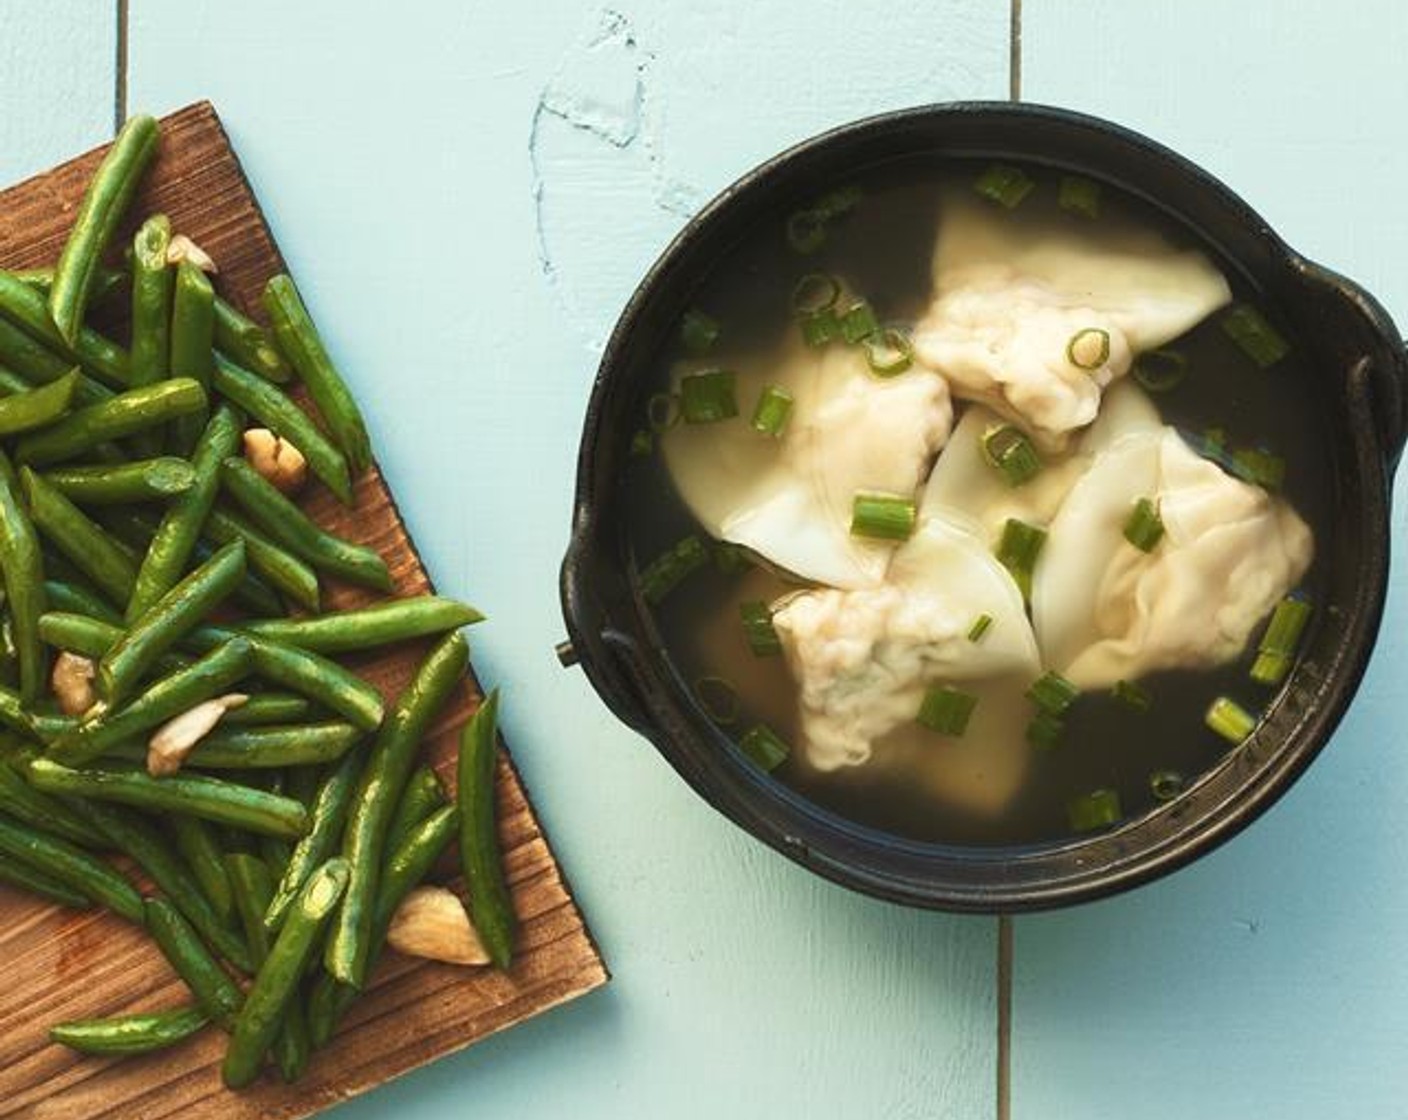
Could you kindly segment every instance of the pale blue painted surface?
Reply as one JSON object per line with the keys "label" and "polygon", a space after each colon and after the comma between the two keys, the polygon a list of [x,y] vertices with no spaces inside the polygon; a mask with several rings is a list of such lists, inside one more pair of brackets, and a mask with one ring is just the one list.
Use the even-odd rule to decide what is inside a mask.
{"label": "pale blue painted surface", "polygon": [[[1408,757],[1401,728],[1408,657],[1408,600],[1400,561],[1378,650],[1357,702],[1323,757],[1274,811],[1222,851],[1165,882],[1077,912],[1019,920],[1016,927],[1012,1115],[1019,1119],[1271,1116],[1289,1120],[1408,1115],[1408,1069],[1401,1044],[1408,1033],[1408,813]],[[1408,14],[1394,4],[1153,3],[1103,2],[1078,5],[1024,0],[1024,96],[1108,115],[1165,141],[1224,177],[1301,250],[1365,282],[1408,325],[1408,206],[1401,200],[1408,159],[1398,138],[1405,107],[1402,62],[1408,42]],[[1404,510],[1400,503],[1394,541],[1403,542]]]}

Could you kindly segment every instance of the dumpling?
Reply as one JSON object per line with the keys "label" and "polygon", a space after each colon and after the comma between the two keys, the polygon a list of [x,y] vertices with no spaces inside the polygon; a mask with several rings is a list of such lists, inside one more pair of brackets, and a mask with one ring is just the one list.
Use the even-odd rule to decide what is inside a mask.
{"label": "dumpling", "polygon": [[1163,426],[1157,410],[1142,389],[1133,380],[1114,384],[1107,393],[1097,420],[1082,433],[1074,449],[1062,457],[1047,457],[1040,472],[1024,484],[1012,488],[983,455],[982,440],[991,428],[1010,422],[982,405],[971,405],[955,427],[932,472],[923,492],[921,512],[931,516],[942,516],[968,526],[994,548],[1009,517],[1041,526],[1049,524],[1072,487],[1089,466],[1093,456],[1119,439],[1132,433],[1161,431]]}
{"label": "dumpling", "polygon": [[[665,461],[680,496],[706,530],[715,537],[749,547],[774,564],[803,578],[841,588],[869,587],[882,581],[895,545],[851,536],[852,498],[861,490],[914,495],[951,430],[953,413],[947,384],[941,376],[918,367],[892,379],[873,376],[861,348],[836,345],[815,349],[797,344],[787,347],[778,361],[737,373],[739,416],[723,422],[677,425],[660,440]],[[790,419],[780,439],[758,433],[748,422],[756,399],[766,384],[780,385],[795,397]]]}
{"label": "dumpling", "polygon": [[[933,273],[933,301],[915,330],[914,345],[920,360],[947,376],[956,397],[978,401],[1021,423],[1045,450],[1064,449],[1071,433],[1096,419],[1103,389],[1128,371],[1135,355],[1181,335],[1232,298],[1225,278],[1202,251],[1176,248],[1160,235],[1107,214],[1095,223],[1067,226],[1028,211],[1002,211],[969,192],[947,191],[942,199]],[[1086,330],[1106,332],[1109,352],[1096,368],[1081,368],[1066,353],[1073,338]],[[1097,336],[1091,335],[1094,354],[1079,357],[1086,366],[1098,360]]]}
{"label": "dumpling", "polygon": [[[1019,784],[1025,747],[1021,735],[1028,712],[1019,694],[1040,673],[1036,646],[1017,587],[979,539],[942,519],[927,519],[896,553],[885,585],[855,590],[821,589],[796,593],[775,609],[773,622],[799,690],[802,745],[808,762],[820,771],[867,763],[880,740],[890,737],[888,750],[903,750],[927,687],[940,683],[981,682],[983,696],[962,739],[941,739],[926,730],[923,734],[938,760],[949,757],[971,780],[976,774],[1004,775],[986,795],[1001,800]],[[975,620],[985,613],[994,619],[980,642],[968,637]],[[982,782],[956,780],[957,788],[971,789]],[[1021,721],[1010,727],[1009,708],[1021,713]],[[993,733],[1012,741],[993,742]]]}
{"label": "dumpling", "polygon": [[[1232,476],[1191,450],[1172,427],[1157,432],[1129,435],[1101,453],[1070,493],[1052,524],[1034,575],[1032,617],[1044,663],[1084,689],[1101,688],[1160,669],[1212,667],[1234,659],[1245,646],[1252,629],[1303,576],[1314,554],[1311,530],[1285,501]],[[1133,506],[1141,497],[1156,498],[1166,533],[1151,552],[1142,552],[1124,539],[1123,530]]]}

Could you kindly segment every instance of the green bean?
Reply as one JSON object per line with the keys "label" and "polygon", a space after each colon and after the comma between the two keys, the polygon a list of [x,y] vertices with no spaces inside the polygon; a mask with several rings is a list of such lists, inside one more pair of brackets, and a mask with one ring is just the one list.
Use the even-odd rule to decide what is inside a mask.
{"label": "green bean", "polygon": [[111,705],[117,705],[145,675],[159,657],[202,622],[216,606],[232,593],[246,573],[244,542],[234,541],[218,550],[209,560],[193,570],[166,592],[138,617],[102,658],[98,667],[97,682],[100,695]]}
{"label": "green bean", "polygon": [[26,435],[16,446],[16,460],[39,466],[74,457],[105,441],[127,437],[205,408],[207,403],[206,394],[198,382],[188,378],[172,378],[155,384],[127,390],[106,401],[81,408],[44,430]]}
{"label": "green bean", "polygon": [[326,777],[319,788],[310,810],[311,827],[293,849],[263,919],[265,926],[271,931],[278,929],[311,873],[335,853],[343,832],[349,807],[361,773],[362,759],[348,753]]}
{"label": "green bean", "polygon": [[351,503],[352,495],[347,463],[341,452],[322,434],[310,417],[279,389],[218,355],[213,382],[216,391],[242,409],[262,425],[293,444],[305,457],[312,472],[344,503]]}
{"label": "green bean", "polygon": [[173,456],[162,456],[122,464],[108,465],[61,467],[44,473],[43,477],[55,488],[76,503],[94,505],[126,504],[168,500],[188,492],[195,483],[196,473],[189,462]]}
{"label": "green bean", "polygon": [[279,1029],[287,1006],[296,996],[299,984],[322,932],[348,887],[350,873],[347,861],[336,857],[323,865],[310,878],[295,903],[272,948],[264,967],[259,970],[238,1016],[222,1070],[223,1081],[232,1088],[241,1088],[253,1080]]}
{"label": "green bean", "polygon": [[173,850],[169,840],[142,817],[116,805],[80,798],[70,802],[73,809],[105,836],[112,847],[129,857],[183,915],[209,946],[246,973],[252,968],[243,940],[223,923],[193,875]]}
{"label": "green bean", "polygon": [[318,612],[320,604],[317,574],[306,563],[271,540],[241,518],[217,507],[210,510],[205,525],[206,532],[218,544],[241,538],[245,543],[249,568],[263,577],[289,600],[309,611]]}
{"label": "green bean", "polygon": [[190,665],[156,682],[130,704],[113,712],[96,704],[96,713],[87,716],[72,730],[60,736],[49,746],[49,758],[68,765],[83,765],[100,756],[113,746],[127,738],[150,730],[199,704],[220,694],[249,673],[253,663],[253,651],[250,641],[234,637]]}
{"label": "green bean", "polygon": [[203,775],[180,774],[157,779],[141,771],[74,769],[43,757],[29,766],[31,784],[42,791],[114,802],[157,813],[187,813],[201,819],[245,829],[256,834],[295,839],[308,829],[308,811],[296,800]]}
{"label": "green bean", "polygon": [[199,440],[192,458],[196,481],[192,488],[169,506],[158,527],[142,563],[126,616],[130,622],[150,609],[176,585],[187,565],[218,490],[220,462],[238,446],[241,424],[238,413],[227,405],[221,405],[214,413]]}
{"label": "green bean", "polygon": [[88,185],[58,263],[49,297],[49,306],[54,323],[65,338],[73,341],[81,325],[92,285],[102,254],[117,228],[145,170],[156,154],[159,143],[159,126],[153,117],[142,115],[130,118],[120,131]]}
{"label": "green bean", "polygon": [[95,592],[78,584],[66,580],[48,579],[44,583],[47,605],[54,611],[77,614],[115,625],[121,622],[121,616]]}
{"label": "green bean", "polygon": [[462,678],[468,661],[468,647],[462,635],[455,633],[439,642],[423,662],[383,724],[355,794],[342,849],[352,868],[352,878],[347,897],[328,940],[325,957],[326,969],[337,979],[360,989],[366,978],[373,914],[387,831],[415,760],[416,751],[427,730]]}
{"label": "green bean", "polygon": [[30,867],[134,923],[143,923],[141,897],[129,882],[107,864],[67,841],[23,825],[0,813],[0,854]]}
{"label": "green bean", "polygon": [[429,595],[380,602],[367,607],[306,618],[283,618],[253,621],[242,625],[247,632],[278,640],[286,644],[324,654],[355,652],[378,646],[442,633],[481,621],[484,616],[474,608],[450,599]]}
{"label": "green bean", "polygon": [[14,861],[8,857],[0,856],[0,882],[73,909],[87,909],[92,905],[91,901],[77,890],[50,876],[25,864]]}
{"label": "green bean", "polygon": [[[377,891],[369,953],[369,969],[374,966],[384,948],[387,932],[396,911],[408,893],[423,881],[460,828],[460,813],[457,806],[449,805],[435,812],[412,831],[387,863]],[[341,1017],[357,996],[357,989],[336,979],[328,973],[322,973],[312,988],[308,1002],[308,1020],[314,1046],[321,1047],[330,1039]]]}
{"label": "green bean", "polygon": [[240,707],[227,712],[222,720],[222,724],[232,729],[236,727],[261,727],[271,724],[295,723],[309,719],[314,713],[313,705],[303,696],[288,693],[264,692],[250,695],[248,701]]}
{"label": "green bean", "polygon": [[31,517],[38,530],[107,597],[116,603],[127,603],[136,579],[137,564],[132,550],[115,541],[66,497],[32,470],[23,467],[20,476]]}
{"label": "green bean", "polygon": [[166,899],[155,897],[145,901],[147,928],[168,960],[195,997],[198,1004],[211,1020],[227,1031],[232,1030],[244,999],[239,987],[231,980],[177,907]]}
{"label": "green bean", "polygon": [[43,688],[47,667],[47,658],[38,634],[38,619],[46,607],[42,555],[34,524],[19,502],[12,468],[8,459],[0,451],[0,572],[7,590],[20,673],[20,696],[25,703],[34,703]]}
{"label": "green bean", "polygon": [[0,684],[0,724],[24,735],[34,734],[33,720],[18,693]]}
{"label": "green bean", "polygon": [[[99,302],[114,294],[128,282],[128,275],[124,271],[99,265],[96,269],[92,281],[90,293],[90,302]],[[18,280],[47,297],[54,281],[55,269],[51,266],[13,270],[13,274]]]}
{"label": "green bean", "polygon": [[131,251],[132,285],[130,369],[129,386],[136,387],[153,384],[169,377],[172,272],[167,259],[171,236],[171,223],[164,214],[156,214],[146,219],[135,234]]}
{"label": "green bean", "polygon": [[69,412],[79,380],[79,371],[75,368],[51,383],[0,399],[0,437],[11,436],[46,426]]}
{"label": "green bean", "polygon": [[229,923],[236,915],[235,899],[230,879],[225,867],[224,856],[214,830],[205,820],[183,813],[176,813],[169,818],[175,845],[192,875],[222,923]]}
{"label": "green bean", "polygon": [[497,715],[499,694],[497,688],[489,693],[462,731],[458,757],[457,798],[461,812],[460,855],[469,895],[469,912],[477,931],[496,968],[508,969],[516,921],[505,874],[496,825],[494,780],[497,756]]}
{"label": "green bean", "polygon": [[[125,633],[119,625],[74,612],[60,611],[48,611],[39,618],[39,634],[48,645],[97,661],[102,658]],[[171,671],[189,664],[189,660],[178,655],[169,655],[165,663],[166,670]]]}
{"label": "green bean", "polygon": [[275,345],[269,332],[216,295],[215,302],[215,347],[239,366],[273,382],[283,383],[292,379],[292,371]]}
{"label": "green bean", "polygon": [[271,278],[264,288],[262,300],[278,346],[308,390],[319,412],[354,473],[361,473],[371,464],[371,446],[363,417],[350,390],[334,365],[291,277],[282,273]]}
{"label": "green bean", "polygon": [[33,391],[35,386],[12,371],[0,364],[0,399],[4,399]]}
{"label": "green bean", "polygon": [[[321,723],[244,727],[219,727],[202,739],[185,759],[183,766],[195,769],[228,770],[274,769],[292,766],[309,766],[335,761],[345,755],[365,733],[348,723],[329,720]],[[110,757],[138,761],[146,759],[146,749],[139,739],[119,745],[109,752]]]}
{"label": "green bean", "polygon": [[[173,376],[188,377],[198,381],[209,393],[214,369],[213,351],[215,323],[214,292],[209,280],[201,269],[186,259],[178,265],[175,281],[171,323],[170,369]],[[205,427],[206,419],[201,413],[179,418],[173,425],[171,447],[182,454],[190,454]]]}
{"label": "green bean", "polygon": [[49,1032],[49,1039],[84,1054],[114,1056],[140,1055],[168,1048],[196,1034],[211,1021],[203,1010],[192,1007],[171,1010],[100,1019],[76,1020],[54,1025]]}
{"label": "green bean", "polygon": [[72,363],[47,348],[23,331],[0,312],[0,361],[31,384],[45,384],[64,376],[72,367]]}
{"label": "green bean", "polygon": [[353,582],[384,591],[391,590],[390,574],[383,559],[372,549],[343,540],[323,530],[242,458],[229,457],[221,465],[222,486],[270,537],[317,568]]}
{"label": "green bean", "polygon": [[431,767],[423,764],[413,772],[408,780],[389,827],[385,846],[388,857],[394,854],[415,827],[446,803],[445,793],[438,777]]}
{"label": "green bean", "polygon": [[10,765],[0,764],[0,810],[22,823],[50,833],[59,838],[89,849],[102,849],[105,845],[103,836],[75,814],[62,802],[31,787],[20,771]]}
{"label": "green bean", "polygon": [[[0,271],[0,314],[32,339],[64,360],[64,372],[75,363],[107,384],[120,388],[125,387],[130,379],[130,360],[126,352],[114,342],[89,327],[81,327],[75,340],[67,339],[61,335],[51,318],[44,297],[19,280],[11,273]],[[26,373],[25,364],[33,364],[31,359],[25,363],[11,362],[16,369]]]}

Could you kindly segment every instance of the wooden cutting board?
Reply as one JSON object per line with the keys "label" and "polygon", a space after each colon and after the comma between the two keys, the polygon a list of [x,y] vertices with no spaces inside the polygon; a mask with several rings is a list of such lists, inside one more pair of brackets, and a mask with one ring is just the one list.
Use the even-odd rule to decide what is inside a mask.
{"label": "wooden cutting board", "polygon": [[[501,833],[520,931],[511,972],[459,969],[387,954],[368,993],[353,1008],[333,1042],[315,1057],[304,1080],[290,1088],[270,1076],[238,1095],[223,1089],[218,1073],[226,1037],[214,1029],[166,1053],[118,1061],[76,1056],[47,1040],[47,1027],[56,1021],[169,1007],[187,1000],[185,988],[143,933],[106,913],[64,911],[0,886],[0,1115],[134,1120],[161,1117],[268,1120],[307,1116],[602,985],[609,978],[506,752],[501,752],[498,780]],[[285,266],[213,106],[200,102],[163,119],[160,155],[132,209],[133,216],[161,212],[209,252],[219,265],[218,290],[256,318],[263,281]],[[42,266],[56,261],[83,189],[105,149],[99,149],[0,193],[0,267]],[[355,506],[347,510],[321,488],[309,493],[304,506],[324,527],[379,550],[390,566],[398,595],[431,591],[431,585],[380,472],[374,467],[356,485]],[[426,745],[443,779],[452,784],[456,733],[477,705],[480,690],[471,679]],[[407,643],[355,666],[391,698],[410,677],[425,646]],[[333,586],[325,596],[326,610],[366,602],[359,590]],[[353,379],[368,375],[349,354],[344,362]]]}

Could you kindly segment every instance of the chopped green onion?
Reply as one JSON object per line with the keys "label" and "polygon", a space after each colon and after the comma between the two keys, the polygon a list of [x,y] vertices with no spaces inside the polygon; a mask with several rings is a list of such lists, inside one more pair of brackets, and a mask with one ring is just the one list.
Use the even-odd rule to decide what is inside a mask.
{"label": "chopped green onion", "polygon": [[1034,181],[1021,169],[1010,165],[995,163],[988,167],[974,183],[974,189],[982,196],[1008,209],[1013,209],[1023,201],[1035,186]]}
{"label": "chopped green onion", "polygon": [[651,430],[657,434],[670,430],[678,424],[681,418],[678,394],[660,392],[652,395],[647,402],[647,417]]}
{"label": "chopped green onion", "polygon": [[1168,802],[1173,800],[1181,794],[1185,787],[1185,780],[1182,774],[1169,770],[1162,770],[1151,773],[1149,777],[1149,785],[1150,791],[1155,800],[1159,802]]}
{"label": "chopped green onion", "polygon": [[851,305],[840,317],[841,337],[848,343],[857,343],[879,331],[879,324],[872,307],[868,302],[861,300]]}
{"label": "chopped green onion", "polygon": [[685,422],[691,424],[718,422],[737,416],[736,377],[732,371],[712,370],[685,376],[680,380],[680,412]]}
{"label": "chopped green onion", "polygon": [[738,695],[731,683],[719,676],[708,675],[699,678],[694,684],[694,695],[700,707],[713,722],[722,725],[727,725],[736,721],[740,711],[740,703]]}
{"label": "chopped green onion", "polygon": [[640,573],[639,581],[643,597],[652,605],[658,606],[685,578],[708,563],[710,554],[698,537],[690,536],[683,539],[654,560]]}
{"label": "chopped green onion", "polygon": [[1073,832],[1080,833],[1092,832],[1118,823],[1122,819],[1123,814],[1118,794],[1114,789],[1102,788],[1072,799],[1067,806],[1068,822]]}
{"label": "chopped green onion", "polygon": [[1144,552],[1151,552],[1163,537],[1165,529],[1156,502],[1148,497],[1141,497],[1136,502],[1123,528],[1123,534],[1126,540],[1136,548]]}
{"label": "chopped green onion", "polygon": [[1110,358],[1110,337],[1109,332],[1098,328],[1085,328],[1073,335],[1068,342],[1066,349],[1066,356],[1071,365],[1086,371],[1094,371],[1103,367]]}
{"label": "chopped green onion", "polygon": [[854,495],[851,535],[886,540],[907,540],[912,534],[916,524],[917,512],[915,502],[911,499],[897,495],[867,492],[862,492]]}
{"label": "chopped green onion", "polygon": [[827,219],[839,217],[854,209],[863,198],[863,191],[857,186],[853,185],[839,188],[824,195],[816,202],[814,209]]}
{"label": "chopped green onion", "polygon": [[739,610],[746,638],[753,654],[758,657],[776,656],[782,652],[781,641],[772,623],[772,613],[766,603],[758,600],[740,602]]}
{"label": "chopped green onion", "polygon": [[822,346],[840,337],[841,331],[840,321],[833,309],[827,309],[816,313],[804,316],[799,319],[799,327],[804,341],[808,346],[817,347]]}
{"label": "chopped green onion", "polygon": [[1110,692],[1116,701],[1133,710],[1142,713],[1148,711],[1152,704],[1152,697],[1148,690],[1135,682],[1127,680],[1118,680]]}
{"label": "chopped green onion", "polygon": [[982,639],[991,627],[994,621],[993,616],[985,613],[978,616],[969,629],[967,637],[970,642],[977,643]]}
{"label": "chopped green onion", "polygon": [[771,772],[787,759],[791,753],[789,745],[766,725],[759,724],[744,733],[739,740],[739,747],[752,761],[765,771]]}
{"label": "chopped green onion", "polygon": [[834,276],[826,273],[814,272],[802,276],[793,289],[792,297],[792,307],[794,314],[804,317],[814,315],[834,308],[841,294],[842,286]]}
{"label": "chopped green onion", "polygon": [[1251,678],[1259,684],[1274,686],[1281,684],[1289,673],[1301,638],[1312,613],[1311,604],[1303,598],[1289,595],[1278,604],[1259,644],[1258,653],[1250,672]]}
{"label": "chopped green onion", "polygon": [[803,209],[790,215],[786,224],[787,241],[793,250],[802,254],[810,254],[821,248],[827,240],[827,215],[818,209]]}
{"label": "chopped green onion", "polygon": [[913,361],[914,349],[908,333],[898,327],[889,327],[869,335],[862,342],[866,350],[867,361],[872,372],[883,377],[895,376],[909,369]]}
{"label": "chopped green onion", "polygon": [[1063,210],[1093,219],[1099,217],[1101,202],[1101,188],[1099,184],[1089,179],[1079,176],[1068,175],[1062,177],[1059,185],[1058,205]]}
{"label": "chopped green onion", "polygon": [[1140,354],[1134,361],[1132,372],[1135,380],[1150,393],[1161,393],[1170,391],[1182,383],[1187,374],[1188,359],[1180,352],[1169,349],[1157,349]]}
{"label": "chopped green onion", "polygon": [[1286,465],[1285,459],[1263,448],[1244,448],[1233,453],[1230,464],[1232,472],[1243,480],[1270,490],[1279,490],[1284,484]]}
{"label": "chopped green onion", "polygon": [[715,319],[696,309],[687,310],[682,318],[680,332],[681,342],[685,351],[692,355],[701,356],[712,350],[721,333],[721,326]]}
{"label": "chopped green onion", "polygon": [[1224,314],[1220,321],[1222,329],[1259,368],[1266,369],[1283,359],[1290,351],[1290,345],[1275,329],[1257,309],[1247,304],[1238,304]]}
{"label": "chopped green onion", "polygon": [[1030,439],[1010,423],[988,428],[981,440],[983,456],[987,463],[1001,472],[1007,485],[1014,488],[1024,484],[1041,471],[1042,463]]}
{"label": "chopped green onion", "polygon": [[977,704],[977,696],[949,687],[938,687],[927,690],[915,720],[923,726],[939,734],[951,737],[961,737],[965,732],[973,711]]}
{"label": "chopped green onion", "polygon": [[654,451],[654,437],[652,433],[644,429],[638,429],[633,435],[630,447],[630,454],[634,457],[649,457]]}
{"label": "chopped green onion", "polygon": [[996,557],[1010,573],[1022,593],[1024,600],[1030,600],[1032,577],[1035,565],[1046,539],[1046,531],[1016,519],[1007,519],[996,552]]}
{"label": "chopped green onion", "polygon": [[1029,744],[1040,750],[1050,750],[1058,745],[1064,730],[1064,721],[1060,717],[1044,711],[1039,711],[1029,723],[1026,730],[1026,738]]}
{"label": "chopped green onion", "polygon": [[1219,459],[1225,455],[1227,440],[1227,433],[1225,428],[1219,427],[1209,427],[1204,432],[1202,437],[1203,453],[1204,457]]}
{"label": "chopped green onion", "polygon": [[792,394],[778,385],[767,385],[762,392],[752,415],[751,426],[757,431],[767,436],[780,437],[789,420],[794,401]]}
{"label": "chopped green onion", "polygon": [[1080,694],[1080,690],[1062,675],[1054,671],[1047,671],[1032,684],[1025,694],[1041,711],[1057,717],[1064,716]]}
{"label": "chopped green onion", "polygon": [[713,549],[713,559],[716,570],[725,575],[734,575],[750,569],[754,566],[752,555],[748,549],[743,546],[730,542],[718,542]]}
{"label": "chopped green onion", "polygon": [[1219,735],[1235,745],[1240,745],[1252,732],[1256,724],[1256,718],[1234,701],[1226,697],[1217,697],[1209,707],[1205,716],[1206,725]]}

